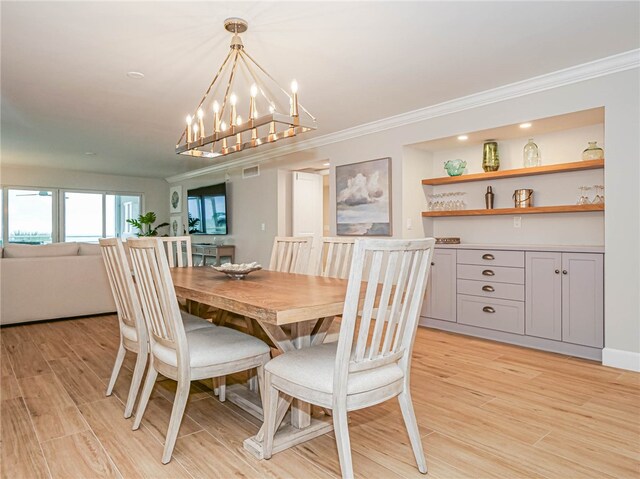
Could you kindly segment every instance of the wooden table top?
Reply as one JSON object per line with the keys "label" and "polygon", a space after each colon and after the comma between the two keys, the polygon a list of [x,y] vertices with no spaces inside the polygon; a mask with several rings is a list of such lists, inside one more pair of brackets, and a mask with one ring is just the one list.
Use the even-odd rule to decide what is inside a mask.
{"label": "wooden table top", "polygon": [[273,324],[280,325],[338,315],[342,314],[347,286],[347,280],[297,274],[275,272],[262,270],[251,273],[244,280],[233,280],[209,267],[195,267],[191,268],[172,268],[171,273],[177,295],[182,297]]}

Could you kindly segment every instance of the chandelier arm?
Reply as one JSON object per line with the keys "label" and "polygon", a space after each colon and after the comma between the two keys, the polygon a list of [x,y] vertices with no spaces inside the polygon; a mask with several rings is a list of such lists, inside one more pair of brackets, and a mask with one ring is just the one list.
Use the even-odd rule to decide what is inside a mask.
{"label": "chandelier arm", "polygon": [[[286,90],[282,88],[274,78],[259,64],[245,51],[244,53],[250,61],[254,64],[269,78],[280,88],[282,92],[290,98],[290,100],[292,99],[290,94]],[[299,103],[299,107],[314,121],[316,121],[316,119],[303,105]]]}
{"label": "chandelier arm", "polygon": [[275,106],[275,102],[269,98],[266,92],[266,87],[257,75],[247,60],[243,55],[242,50],[240,53],[240,58],[247,69],[250,75],[259,88],[261,94],[270,106]]}
{"label": "chandelier arm", "polygon": [[[230,57],[231,57],[232,52],[231,49],[209,86],[200,102],[196,108],[192,118],[195,118],[198,110],[202,105],[206,99],[212,88],[215,83],[222,72]],[[186,132],[185,133],[184,129],[177,144],[179,144],[185,136]]]}
{"label": "chandelier arm", "polygon": [[[223,99],[223,104],[221,110],[221,117],[223,117],[225,110],[227,104],[228,96],[235,74],[237,66],[238,58],[239,54],[239,50],[237,50],[234,59],[233,64]],[[231,125],[228,126],[231,127]]]}

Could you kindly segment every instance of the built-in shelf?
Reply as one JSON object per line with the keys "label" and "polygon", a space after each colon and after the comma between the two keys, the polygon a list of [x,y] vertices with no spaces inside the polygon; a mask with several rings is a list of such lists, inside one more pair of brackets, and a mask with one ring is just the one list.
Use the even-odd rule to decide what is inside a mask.
{"label": "built-in shelf", "polygon": [[547,213],[563,213],[586,212],[593,212],[604,211],[604,204],[589,204],[587,205],[571,205],[518,208],[479,209],[469,210],[437,211],[427,211],[422,213],[422,217],[443,217],[466,216],[508,215],[540,214]]}
{"label": "built-in shelf", "polygon": [[[575,171],[597,169],[604,168],[604,160],[590,160],[577,162],[538,166],[540,167],[523,168],[491,172],[487,172],[449,177],[431,178],[421,180],[423,185],[441,185],[497,179],[540,175]],[[443,215],[431,215],[434,216],[445,216]],[[512,214],[510,213],[500,213],[503,214]]]}

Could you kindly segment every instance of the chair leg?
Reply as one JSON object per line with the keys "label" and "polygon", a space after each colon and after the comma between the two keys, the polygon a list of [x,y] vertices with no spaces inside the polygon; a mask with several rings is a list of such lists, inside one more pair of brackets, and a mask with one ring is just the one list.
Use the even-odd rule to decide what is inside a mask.
{"label": "chair leg", "polygon": [[264,389],[263,402],[264,424],[265,427],[263,441],[263,459],[271,459],[273,448],[273,443],[276,427],[276,420],[279,395],[279,391],[271,385],[271,374],[265,371],[264,376]]}
{"label": "chair leg", "polygon": [[132,426],[132,430],[137,430],[139,427],[147,405],[150,396],[154,386],[158,374],[153,366],[153,362],[151,360],[140,399],[136,412],[135,418],[134,422]]}
{"label": "chair leg", "polygon": [[125,419],[131,417],[134,406],[140,387],[147,361],[149,355],[144,351],[140,351],[137,357],[133,375],[128,396],[124,414]]}
{"label": "chair leg", "polygon": [[346,405],[339,407],[333,407],[333,417],[334,433],[338,451],[342,477],[344,479],[352,479],[354,476],[353,471],[352,460],[348,427],[348,417]]}
{"label": "chair leg", "polygon": [[423,474],[427,474],[427,465],[415,415],[410,393],[406,391],[397,396],[400,405],[403,417],[410,440],[419,471]]}
{"label": "chair leg", "polygon": [[166,464],[170,461],[175,444],[186,405],[189,396],[190,384],[190,380],[186,379],[187,380],[179,380],[168,429],[166,437],[164,450],[162,459],[162,463]]}
{"label": "chair leg", "polygon": [[226,376],[220,376],[218,379],[218,398],[220,402],[225,402],[226,398]]}
{"label": "chair leg", "polygon": [[116,381],[123,363],[124,358],[126,354],[126,351],[121,341],[118,351],[115,362],[113,368],[109,383],[106,392],[106,396],[111,396]]}

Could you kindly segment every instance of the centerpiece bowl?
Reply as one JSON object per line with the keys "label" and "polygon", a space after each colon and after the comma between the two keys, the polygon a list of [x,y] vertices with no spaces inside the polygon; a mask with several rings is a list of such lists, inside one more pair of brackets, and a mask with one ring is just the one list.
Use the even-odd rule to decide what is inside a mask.
{"label": "centerpiece bowl", "polygon": [[261,270],[262,266],[256,262],[246,263],[236,264],[226,263],[219,266],[212,266],[214,270],[224,274],[230,278],[238,280],[244,279],[250,272]]}

